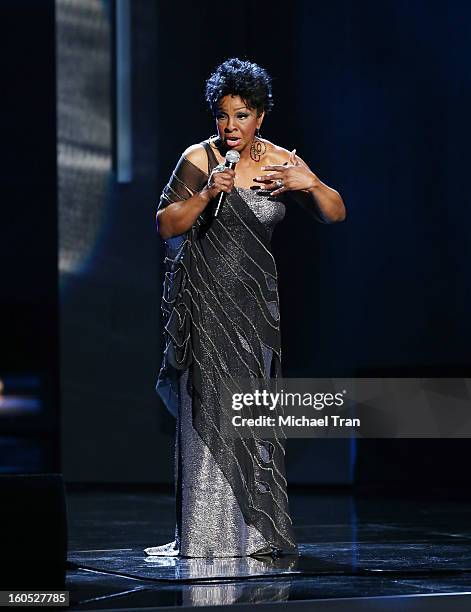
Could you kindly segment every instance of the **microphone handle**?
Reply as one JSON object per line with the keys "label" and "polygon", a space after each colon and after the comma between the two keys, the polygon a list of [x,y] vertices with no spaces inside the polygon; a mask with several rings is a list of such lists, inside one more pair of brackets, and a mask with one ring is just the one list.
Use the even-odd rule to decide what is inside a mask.
{"label": "microphone handle", "polygon": [[[222,191],[221,191],[217,197],[217,199],[213,214],[213,218],[216,218],[218,216],[223,203],[225,200],[226,196],[226,192]],[[230,169],[234,169],[236,165],[236,163],[232,162],[226,162],[225,166]]]}

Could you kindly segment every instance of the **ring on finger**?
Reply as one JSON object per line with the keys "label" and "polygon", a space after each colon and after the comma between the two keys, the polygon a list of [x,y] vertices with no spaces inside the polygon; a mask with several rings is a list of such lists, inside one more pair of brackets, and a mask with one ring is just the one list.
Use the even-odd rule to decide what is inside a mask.
{"label": "ring on finger", "polygon": [[284,186],[283,180],[281,179],[277,179],[276,181],[275,179],[275,184],[277,188],[280,188]]}

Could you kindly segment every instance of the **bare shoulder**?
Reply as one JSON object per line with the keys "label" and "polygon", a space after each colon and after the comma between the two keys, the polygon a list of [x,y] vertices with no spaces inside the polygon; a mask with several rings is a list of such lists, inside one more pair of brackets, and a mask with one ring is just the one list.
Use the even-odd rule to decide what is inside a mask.
{"label": "bare shoulder", "polygon": [[[277,165],[289,163],[291,153],[292,152],[267,140],[262,139],[267,146],[267,150],[264,156],[264,165]],[[296,153],[296,159],[303,164],[307,166],[307,163]]]}
{"label": "bare shoulder", "polygon": [[208,164],[207,154],[203,145],[198,143],[190,146],[183,152],[182,156],[191,162],[201,170],[206,173]]}
{"label": "bare shoulder", "polygon": [[265,139],[261,139],[267,145],[267,150],[264,156],[264,160],[263,160],[266,165],[270,165],[283,164],[289,161],[290,151],[269,141]]}

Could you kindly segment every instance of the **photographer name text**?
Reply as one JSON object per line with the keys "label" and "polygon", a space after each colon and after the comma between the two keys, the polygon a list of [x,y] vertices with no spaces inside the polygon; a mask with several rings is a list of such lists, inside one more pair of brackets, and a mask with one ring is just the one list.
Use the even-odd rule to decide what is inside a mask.
{"label": "photographer name text", "polygon": [[236,415],[232,417],[232,424],[237,427],[316,427],[320,428],[333,427],[361,427],[361,423],[360,418],[345,418],[338,415],[327,415],[317,418],[310,418],[304,415],[297,417],[290,415],[286,416],[280,415],[273,417],[262,415],[255,418],[247,418],[240,415]]}

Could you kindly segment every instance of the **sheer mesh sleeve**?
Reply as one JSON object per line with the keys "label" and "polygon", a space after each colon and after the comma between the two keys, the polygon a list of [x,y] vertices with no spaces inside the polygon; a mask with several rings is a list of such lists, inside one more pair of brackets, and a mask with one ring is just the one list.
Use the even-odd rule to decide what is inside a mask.
{"label": "sheer mesh sleeve", "polygon": [[188,199],[197,192],[201,191],[207,182],[208,175],[182,155],[179,160],[167,184],[164,188],[161,194],[159,204],[157,210],[163,209],[171,203]]}
{"label": "sheer mesh sleeve", "polygon": [[[170,317],[178,295],[182,287],[183,277],[180,267],[181,261],[185,256],[188,244],[187,233],[164,239],[165,248],[163,293],[162,306],[164,329]],[[162,191],[158,205],[157,210],[161,210],[172,203],[186,200],[197,192],[201,191],[207,182],[208,175],[182,155],[173,171],[167,184]],[[166,348],[164,352],[164,357],[156,388],[169,411],[176,417],[178,401],[178,378],[175,368],[170,365],[175,361],[172,357],[174,351],[171,339],[166,336]],[[159,231],[159,225],[158,218],[156,218],[157,231]],[[179,330],[178,335],[184,332]]]}

